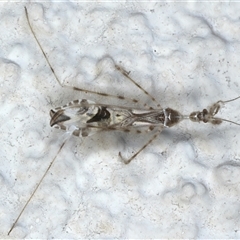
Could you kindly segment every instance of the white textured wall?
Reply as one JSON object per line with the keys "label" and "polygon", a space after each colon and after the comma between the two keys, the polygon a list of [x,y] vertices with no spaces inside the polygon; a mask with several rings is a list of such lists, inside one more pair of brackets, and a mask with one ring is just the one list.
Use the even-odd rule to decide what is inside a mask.
{"label": "white textured wall", "polygon": [[[240,169],[239,126],[226,123],[216,127],[206,124],[196,124],[186,121],[171,129],[166,129],[153,144],[146,149],[129,165],[122,164],[118,157],[119,150],[128,156],[142,145],[150,136],[138,136],[119,133],[108,133],[96,135],[82,140],[74,137],[70,138],[9,237],[28,238],[201,238],[240,238],[240,203],[239,199]],[[195,110],[201,110],[219,99],[226,100],[240,95],[239,76],[240,54],[240,3],[133,3],[40,3],[26,4],[34,30],[60,80],[75,86],[84,87],[88,84],[90,88],[137,98],[145,103],[146,97],[128,81],[111,67],[110,57],[130,71],[131,76],[156,97],[163,107],[171,107],[187,114]],[[5,239],[12,224],[56,153],[61,143],[63,133],[49,126],[49,110],[77,98],[85,98],[84,94],[60,87],[52,74],[29,29],[24,12],[24,5],[20,3],[1,3],[0,12],[0,86],[1,97],[0,154],[1,158],[0,177],[0,237]],[[240,122],[240,101],[228,105],[220,114],[225,118]],[[111,99],[106,99],[89,94],[87,98],[100,102],[128,105]]]}

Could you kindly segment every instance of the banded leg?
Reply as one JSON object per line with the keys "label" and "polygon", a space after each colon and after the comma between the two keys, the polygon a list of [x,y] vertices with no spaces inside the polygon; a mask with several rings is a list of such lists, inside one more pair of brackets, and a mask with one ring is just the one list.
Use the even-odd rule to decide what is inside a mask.
{"label": "banded leg", "polygon": [[[121,95],[113,95],[108,93],[104,93],[91,90],[89,90],[77,87],[73,87],[68,85],[62,84],[54,70],[46,55],[46,54],[43,49],[34,32],[31,24],[29,19],[28,12],[27,8],[25,6],[25,12],[28,24],[33,35],[41,51],[44,56],[45,59],[53,74],[57,81],[60,86],[66,88],[70,88],[74,90],[86,93],[96,94],[97,95],[114,98],[117,99],[124,100],[122,99],[128,100],[134,103],[136,103],[139,101],[136,99],[132,98],[128,98]],[[134,85],[138,86],[137,84]],[[140,86],[139,87],[142,89]]]}
{"label": "banded leg", "polygon": [[18,216],[14,222],[8,233],[9,236],[10,234],[16,225],[21,216],[31,200],[41,184],[51,167],[54,163],[58,155],[64,146],[67,140],[65,140],[60,147],[57,153],[53,159],[50,163],[47,169],[44,173],[39,182],[36,186],[33,192],[23,207]]}
{"label": "banded leg", "polygon": [[144,89],[134,80],[129,76],[130,72],[128,72],[118,65],[115,64],[115,68],[119,71],[128,79],[137,87],[146,95],[155,103],[158,108],[161,108],[161,106],[157,101],[149,92]]}
{"label": "banded leg", "polygon": [[149,141],[145,143],[137,152],[133,154],[130,158],[126,159],[123,157],[121,152],[119,152],[119,156],[124,163],[127,164],[128,164],[140,153],[150,144],[157,138],[163,129],[164,128],[159,128],[161,129],[158,129],[156,133],[148,140]]}

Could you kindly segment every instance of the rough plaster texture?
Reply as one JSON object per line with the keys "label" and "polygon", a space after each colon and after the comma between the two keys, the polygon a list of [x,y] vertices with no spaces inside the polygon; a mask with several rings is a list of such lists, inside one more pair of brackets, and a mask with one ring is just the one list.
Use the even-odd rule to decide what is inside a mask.
{"label": "rough plaster texture", "polygon": [[[150,136],[108,132],[84,139],[70,138],[38,190],[11,233],[10,238],[233,238],[240,238],[240,167],[239,126],[227,123],[217,126],[198,124],[185,121],[173,128],[164,130],[155,142],[141,153],[130,165],[124,165],[118,158],[119,151],[128,156],[142,146]],[[131,72],[131,76],[156,97],[163,107],[171,107],[185,114],[204,108],[220,99],[226,100],[240,95],[239,77],[240,53],[240,3],[150,3],[125,2],[113,3],[68,3],[26,3],[34,30],[61,82],[67,84],[136,98],[155,107],[143,94],[112,67],[111,58]],[[1,164],[0,171],[0,238],[7,238],[8,231],[46,169],[58,150],[64,133],[49,126],[49,110],[78,98],[86,98],[102,103],[132,105],[127,101],[121,102],[63,88],[57,83],[31,33],[27,24],[23,3],[1,3],[0,14],[0,85],[1,100],[0,149]],[[219,114],[225,118],[240,122],[239,101],[227,105]]]}

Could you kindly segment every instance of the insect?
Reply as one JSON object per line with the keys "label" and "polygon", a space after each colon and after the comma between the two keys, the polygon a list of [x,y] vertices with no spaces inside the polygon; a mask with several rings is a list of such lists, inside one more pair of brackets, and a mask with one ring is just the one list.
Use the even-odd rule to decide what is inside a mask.
{"label": "insect", "polygon": [[[125,159],[119,151],[119,155],[125,164],[128,164],[143,150],[153,141],[157,138],[163,129],[175,126],[183,120],[188,119],[194,122],[210,123],[214,125],[220,125],[223,121],[239,125],[238,123],[225,119],[216,117],[216,116],[223,104],[237,100],[240,96],[226,101],[220,100],[213,104],[207,109],[190,113],[190,115],[182,115],[179,111],[169,108],[161,108],[160,104],[158,104],[155,98],[130,77],[128,72],[116,64],[115,65],[116,70],[119,71],[155,103],[157,107],[148,109],[144,108],[140,109],[122,106],[103,104],[96,103],[86,99],[76,100],[72,101],[64,106],[55,108],[50,111],[50,125],[78,137],[86,137],[98,132],[107,131],[112,131],[135,132],[137,135],[145,132],[153,132],[152,137],[135,153],[129,158]],[[126,99],[125,97],[102,93],[83,89],[76,87],[64,86],[57,77],[47,57],[32,28],[28,15],[27,9],[25,8],[26,17],[31,31],[38,45],[44,56],[56,79],[59,84],[64,87],[68,87],[74,90],[96,94],[106,97],[111,97],[119,99]],[[66,141],[64,141],[42,177],[40,181],[15,221],[8,233],[9,236],[28,204],[31,200],[41,183],[63,147]],[[137,100],[131,98],[131,101],[136,102]]]}

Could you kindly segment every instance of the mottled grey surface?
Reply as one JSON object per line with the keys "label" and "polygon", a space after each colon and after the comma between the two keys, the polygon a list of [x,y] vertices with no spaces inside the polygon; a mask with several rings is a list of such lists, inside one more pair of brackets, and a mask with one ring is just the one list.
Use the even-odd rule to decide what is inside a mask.
{"label": "mottled grey surface", "polygon": [[[117,156],[120,150],[124,156],[129,156],[143,145],[151,136],[108,132],[83,139],[73,137],[69,139],[51,169],[10,235],[11,238],[198,238],[239,238],[240,184],[240,169],[239,126],[224,123],[218,127],[185,121],[176,127],[164,130],[157,140],[128,165],[124,165]],[[205,108],[220,99],[227,100],[240,95],[239,77],[240,51],[240,4],[234,3],[91,3],[27,3],[29,17],[35,32],[62,83],[135,98],[154,107],[150,100],[111,66],[111,59],[129,71],[131,76],[156,97],[163,107],[171,107],[185,114]],[[0,177],[0,237],[5,238],[14,221],[58,150],[64,133],[49,127],[49,110],[75,99],[84,98],[103,103],[125,105],[130,103],[77,92],[62,87],[57,83],[31,33],[27,23],[23,3],[1,3],[0,12],[0,87],[1,101],[0,154],[1,158]],[[220,114],[224,118],[240,122],[239,102],[228,103]]]}

